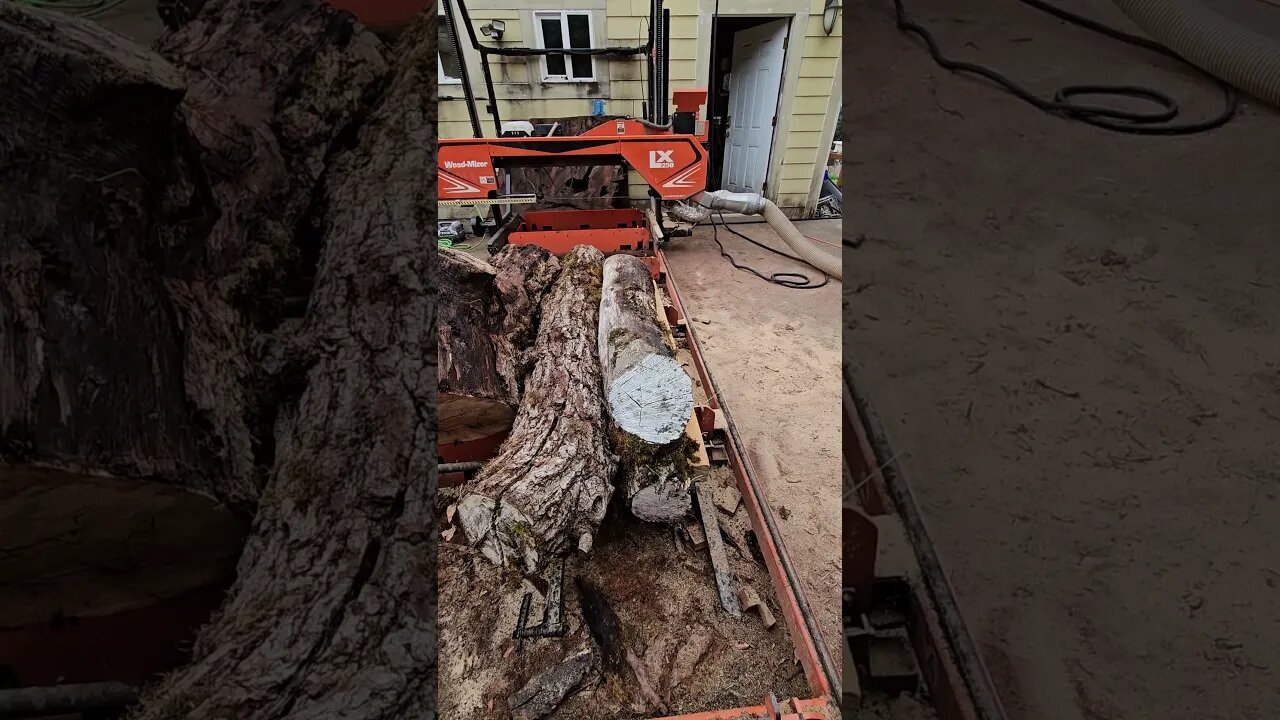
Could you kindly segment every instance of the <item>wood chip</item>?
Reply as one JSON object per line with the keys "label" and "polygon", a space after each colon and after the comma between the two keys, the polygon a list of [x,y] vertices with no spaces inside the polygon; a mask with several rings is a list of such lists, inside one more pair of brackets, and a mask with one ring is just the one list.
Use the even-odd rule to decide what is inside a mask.
{"label": "wood chip", "polygon": [[700,524],[696,522],[691,522],[685,525],[685,531],[691,545],[694,550],[704,550],[707,546],[706,536]]}
{"label": "wood chip", "polygon": [[633,671],[642,694],[649,703],[663,713],[667,713],[667,706],[653,689],[643,665],[629,648],[626,652],[626,661]]}
{"label": "wood chip", "polygon": [[722,512],[729,516],[733,516],[741,503],[741,496],[736,487],[726,486],[716,488],[714,495],[714,501],[717,508]]}
{"label": "wood chip", "polygon": [[769,607],[750,586],[743,585],[738,588],[738,597],[744,610],[748,610],[755,609],[760,616],[766,629],[770,629],[776,624],[776,620]]}

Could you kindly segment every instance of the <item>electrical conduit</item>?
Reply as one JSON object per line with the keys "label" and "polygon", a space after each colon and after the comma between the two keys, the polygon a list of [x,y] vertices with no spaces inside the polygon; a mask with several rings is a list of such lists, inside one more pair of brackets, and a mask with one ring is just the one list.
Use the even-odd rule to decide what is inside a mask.
{"label": "electrical conduit", "polygon": [[747,193],[732,193],[724,191],[702,192],[692,199],[706,208],[750,215],[760,215],[782,238],[793,252],[805,262],[837,281],[842,279],[842,259],[831,255],[820,249],[805,237],[773,202],[758,195]]}
{"label": "electrical conduit", "polygon": [[1255,32],[1196,2],[1185,0],[1113,0],[1114,4],[1135,24],[1150,37],[1201,69],[1274,107],[1280,107],[1280,42]]}

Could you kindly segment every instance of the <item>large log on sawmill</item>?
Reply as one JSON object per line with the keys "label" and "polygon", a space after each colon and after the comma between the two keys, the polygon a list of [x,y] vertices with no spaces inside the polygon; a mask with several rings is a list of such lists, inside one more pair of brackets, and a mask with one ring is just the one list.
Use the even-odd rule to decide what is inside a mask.
{"label": "large log on sawmill", "polygon": [[541,574],[550,560],[575,550],[589,551],[612,494],[612,481],[616,466],[605,436],[607,420],[601,394],[601,372],[596,347],[603,255],[591,246],[578,246],[565,256],[559,276],[541,304],[541,319],[533,351],[533,368],[526,380],[524,394],[512,428],[497,456],[486,464],[457,506],[458,523],[467,541],[495,563],[520,568],[532,574]]}
{"label": "large log on sawmill", "polygon": [[610,257],[604,264],[598,335],[598,350],[603,368],[607,405],[614,424],[611,440],[622,464],[618,485],[627,506],[637,518],[652,522],[676,522],[687,516],[691,509],[688,458],[692,442],[683,434],[693,410],[692,382],[674,356],[675,343],[667,324],[658,316],[657,291],[646,264],[632,255],[620,254]]}
{"label": "large log on sawmill", "polygon": [[389,53],[382,42],[318,0],[211,0],[191,23],[161,39],[158,55],[75,18],[0,2],[0,306],[0,462],[164,482],[231,503],[253,523],[225,603],[199,635],[188,664],[165,675],[129,716],[138,720],[276,720],[331,717],[371,720],[432,716],[435,663],[433,520],[436,350],[434,266],[435,178],[435,5]]}
{"label": "large log on sawmill", "polygon": [[[594,209],[611,207],[628,208],[628,173],[625,164],[610,165],[514,167],[509,170],[512,194],[528,193],[537,196],[537,202],[525,209],[558,208]],[[536,125],[556,125],[559,136],[578,136],[605,122],[613,122],[612,118],[589,116],[573,116],[552,118],[528,118],[529,122]]]}
{"label": "large log on sawmill", "polygon": [[454,249],[440,249],[438,330],[439,344],[439,443],[446,444],[493,436],[510,428],[518,405],[542,296],[559,271],[559,260],[546,251],[531,245],[507,245],[487,263]]}
{"label": "large log on sawmill", "polygon": [[674,344],[657,316],[656,290],[646,265],[634,256],[619,254],[611,257],[605,262],[601,295],[598,341],[607,404],[612,418],[621,429],[649,443],[666,443],[678,438],[685,428],[693,407],[692,383],[676,358]]}

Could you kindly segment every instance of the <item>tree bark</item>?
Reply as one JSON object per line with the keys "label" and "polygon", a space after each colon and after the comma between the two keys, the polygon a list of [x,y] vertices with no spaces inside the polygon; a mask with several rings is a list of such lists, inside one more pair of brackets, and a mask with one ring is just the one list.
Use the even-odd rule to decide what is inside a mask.
{"label": "tree bark", "polygon": [[611,417],[621,429],[648,443],[665,444],[677,439],[683,433],[693,409],[692,382],[675,357],[673,344],[658,319],[654,286],[646,265],[634,256],[621,254],[610,257],[604,264],[598,337],[599,354],[603,372],[606,401]]}
{"label": "tree bark", "polygon": [[[424,245],[435,223],[435,6],[401,40],[392,76],[379,41],[319,0],[211,0],[196,19],[158,44],[171,63],[81,20],[0,3],[0,460],[152,479],[209,494],[254,515],[253,528],[225,604],[200,634],[191,662],[148,691],[133,716],[139,720],[434,717],[435,654],[433,516],[435,425],[434,249]],[[305,317],[283,310],[297,297]]]}
{"label": "tree bark", "polygon": [[276,426],[277,452],[233,589],[215,619],[201,632],[191,665],[169,676],[145,698],[137,720],[217,718],[283,719],[432,717],[435,670],[433,515],[435,432],[434,250],[422,241],[434,230],[435,38],[431,11],[403,37],[396,72],[384,96],[353,138],[354,148],[331,157],[324,177],[321,255],[303,329],[319,350],[298,403],[283,410]]}
{"label": "tree bark", "polygon": [[[317,3],[279,2],[269,18],[256,2],[217,0],[207,8],[223,26],[206,19],[162,42],[178,66],[87,21],[9,3],[0,6],[0,344],[0,450],[8,462],[30,462],[77,472],[143,477],[195,489],[251,513],[271,462],[277,389],[254,353],[281,321],[281,289],[307,284],[306,216],[326,158],[387,68],[376,46],[354,35],[350,21]],[[327,77],[311,77],[303,70],[316,62],[330,69]],[[290,28],[270,36],[269,22]]]}
{"label": "tree bark", "polygon": [[496,434],[509,428],[514,418],[518,397],[513,375],[517,361],[511,356],[509,343],[500,342],[502,310],[493,267],[463,252],[441,248],[439,258],[440,303],[438,320],[439,374],[438,384],[439,440],[442,444],[468,441]]}
{"label": "tree bark", "polygon": [[558,272],[559,260],[540,248],[529,246],[509,246],[494,256],[492,265],[450,248],[440,250],[439,373],[440,443],[445,444],[491,436],[510,429],[520,397],[528,350],[536,330],[538,302]]}
{"label": "tree bark", "polygon": [[618,486],[624,503],[637,518],[651,522],[680,522],[691,513],[688,457],[690,442],[683,433],[693,410],[692,382],[674,357],[675,342],[657,308],[655,287],[648,269],[639,259],[628,255],[615,255],[605,261],[598,342],[608,406],[615,426],[609,436],[620,461]]}
{"label": "tree bark", "polygon": [[616,464],[605,439],[606,418],[601,395],[601,375],[595,344],[603,255],[590,246],[579,246],[565,256],[559,276],[541,304],[541,319],[534,349],[534,365],[509,437],[458,504],[459,524],[467,540],[495,564],[518,567],[532,574],[541,574],[550,560],[576,549],[587,553],[608,506]]}

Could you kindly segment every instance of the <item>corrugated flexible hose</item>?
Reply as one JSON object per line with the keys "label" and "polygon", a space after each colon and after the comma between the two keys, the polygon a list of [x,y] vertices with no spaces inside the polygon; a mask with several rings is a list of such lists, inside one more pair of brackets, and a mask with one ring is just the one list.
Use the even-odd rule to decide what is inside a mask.
{"label": "corrugated flexible hose", "polygon": [[1186,0],[1112,0],[1132,22],[1153,39],[1201,69],[1274,107],[1280,107],[1280,41],[1255,32],[1197,2]]}
{"label": "corrugated flexible hose", "polygon": [[837,280],[842,280],[842,259],[831,255],[820,249],[803,235],[778,207],[768,199],[764,199],[759,213],[772,228],[777,232],[796,255],[831,278]]}
{"label": "corrugated flexible hose", "polygon": [[747,193],[732,193],[724,191],[702,192],[692,199],[704,207],[716,210],[761,216],[800,259],[835,280],[842,280],[842,258],[830,255],[806,238],[774,203],[758,195]]}

